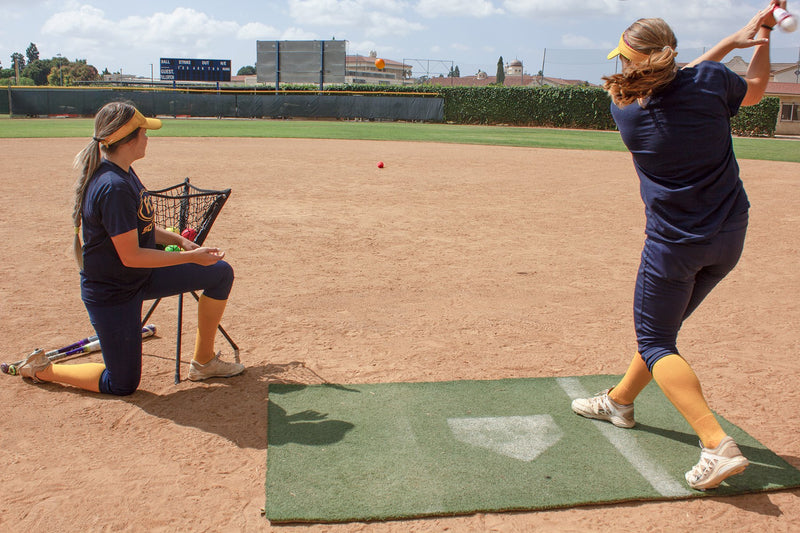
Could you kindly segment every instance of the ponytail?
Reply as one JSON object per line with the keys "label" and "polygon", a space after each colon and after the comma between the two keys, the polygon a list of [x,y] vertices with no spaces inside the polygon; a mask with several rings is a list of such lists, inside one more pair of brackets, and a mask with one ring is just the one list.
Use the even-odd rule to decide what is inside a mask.
{"label": "ponytail", "polygon": [[74,203],[72,217],[72,221],[74,229],[73,248],[74,255],[79,268],[83,268],[82,246],[81,239],[79,234],[82,223],[82,205],[86,190],[91,178],[101,163],[100,146],[99,142],[93,138],[80,153],[76,155],[73,165],[75,168],[80,169],[80,176],[75,186]]}
{"label": "ponytail", "polygon": [[646,60],[625,65],[622,73],[603,77],[604,83],[603,87],[609,94],[617,106],[624,107],[637,100],[644,101],[671,83],[677,72],[677,66],[675,62],[677,42],[671,28],[661,19],[639,19],[627,29],[624,35],[632,48],[648,55]]}
{"label": "ponytail", "polygon": [[81,245],[80,231],[83,213],[83,203],[89,183],[102,162],[101,150],[107,153],[111,153],[119,146],[124,144],[135,137],[138,133],[138,129],[121,140],[108,146],[101,145],[101,141],[110,135],[131,119],[136,111],[135,107],[131,104],[126,102],[111,102],[100,109],[95,118],[94,133],[91,141],[75,157],[73,166],[80,171],[80,175],[75,185],[74,202],[72,217],[72,224],[74,229],[73,246],[73,253],[79,268],[83,269],[82,243]]}

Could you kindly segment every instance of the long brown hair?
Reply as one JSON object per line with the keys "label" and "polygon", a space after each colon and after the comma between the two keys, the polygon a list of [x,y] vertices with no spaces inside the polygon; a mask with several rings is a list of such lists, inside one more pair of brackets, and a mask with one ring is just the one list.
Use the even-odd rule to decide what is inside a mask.
{"label": "long brown hair", "polygon": [[622,73],[603,77],[604,87],[616,105],[623,107],[639,99],[647,99],[670,83],[676,75],[677,67],[675,63],[677,40],[669,25],[660,18],[637,19],[624,33],[626,41],[630,47],[649,56],[645,61],[629,64],[623,68]]}
{"label": "long brown hair", "polygon": [[82,222],[82,205],[89,182],[101,163],[101,151],[107,154],[112,153],[120,146],[134,139],[138,134],[138,129],[119,141],[108,146],[101,145],[100,141],[110,135],[131,120],[136,110],[132,104],[127,102],[111,102],[102,107],[95,116],[93,137],[83,150],[76,155],[73,165],[80,170],[80,176],[75,185],[73,216],[74,235],[73,246],[75,258],[80,268],[83,266],[81,242],[79,232]]}

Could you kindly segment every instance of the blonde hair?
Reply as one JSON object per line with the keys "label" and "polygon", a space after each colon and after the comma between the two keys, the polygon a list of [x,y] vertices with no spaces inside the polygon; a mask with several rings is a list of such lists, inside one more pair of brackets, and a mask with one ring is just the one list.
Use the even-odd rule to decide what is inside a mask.
{"label": "blonde hair", "polygon": [[647,99],[669,84],[674,78],[677,72],[676,57],[677,40],[673,32],[666,22],[659,18],[638,19],[624,33],[625,39],[631,48],[649,56],[646,60],[636,63],[631,62],[623,68],[622,73],[603,77],[604,87],[616,105],[623,107],[639,99]]}
{"label": "blonde hair", "polygon": [[136,110],[132,104],[127,102],[111,102],[102,107],[95,116],[93,137],[83,150],[76,155],[73,166],[80,171],[80,176],[75,185],[74,207],[72,216],[74,229],[73,247],[75,258],[80,268],[83,267],[81,240],[79,234],[82,221],[82,207],[87,187],[92,177],[101,164],[101,153],[112,153],[120,146],[134,139],[138,134],[138,129],[119,141],[106,147],[100,144],[100,140],[104,139],[119,129],[133,117]]}

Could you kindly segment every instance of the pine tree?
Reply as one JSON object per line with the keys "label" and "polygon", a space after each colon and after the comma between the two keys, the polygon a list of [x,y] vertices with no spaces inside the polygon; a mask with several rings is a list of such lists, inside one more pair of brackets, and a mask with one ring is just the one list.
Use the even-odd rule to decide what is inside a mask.
{"label": "pine tree", "polygon": [[39,60],[39,52],[36,44],[31,42],[29,46],[26,50],[27,62],[29,65],[35,61]]}
{"label": "pine tree", "polygon": [[496,84],[499,85],[503,85],[504,83],[505,76],[503,60],[503,56],[500,56],[497,63]]}

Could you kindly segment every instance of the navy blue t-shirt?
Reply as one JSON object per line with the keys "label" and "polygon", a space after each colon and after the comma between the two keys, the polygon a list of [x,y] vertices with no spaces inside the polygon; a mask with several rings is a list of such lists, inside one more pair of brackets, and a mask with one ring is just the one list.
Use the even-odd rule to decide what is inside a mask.
{"label": "navy blue t-shirt", "polygon": [[110,238],[137,229],[140,248],[156,248],[152,204],[145,188],[131,168],[129,172],[104,159],[91,179],[87,188],[83,203],[82,223],[84,244],[83,249],[84,266],[81,272],[81,293],[83,300],[90,304],[105,305],[129,301],[141,288],[151,273],[150,268],[130,268],[123,265]]}
{"label": "navy blue t-shirt", "polygon": [[729,119],[736,114],[747,91],[746,81],[719,63],[706,61],[693,68],[679,70],[674,81],[650,99],[644,109],[635,102],[621,109],[612,103],[611,111],[625,144],[632,154],[635,168],[640,180],[640,190],[647,216],[646,234],[655,239],[675,243],[700,242],[716,235],[729,217],[746,212],[749,205],[739,174],[739,168],[733,152]]}

